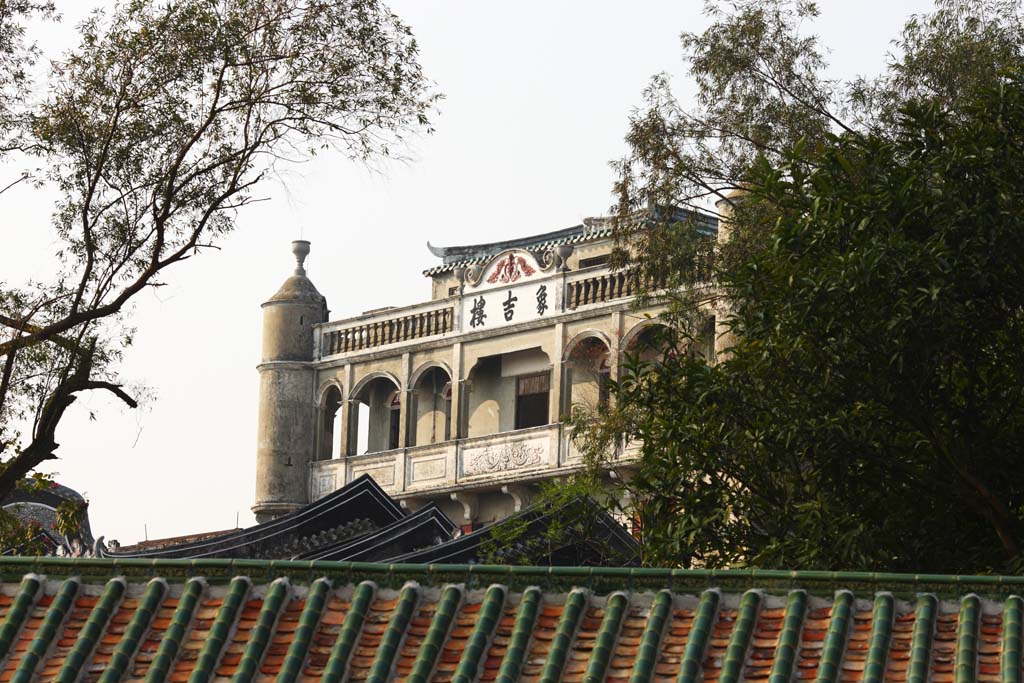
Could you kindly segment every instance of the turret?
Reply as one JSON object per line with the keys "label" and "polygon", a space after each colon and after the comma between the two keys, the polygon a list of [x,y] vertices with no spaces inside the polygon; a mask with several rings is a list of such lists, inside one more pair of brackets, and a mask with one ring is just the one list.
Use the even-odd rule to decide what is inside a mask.
{"label": "turret", "polygon": [[304,261],[309,252],[309,241],[292,241],[292,250],[297,263],[294,273],[269,300],[262,304],[263,314],[262,360],[258,368],[260,377],[257,454],[256,495],[253,510],[259,523],[292,511],[308,503],[308,464],[313,458],[315,418],[314,326],[327,318],[326,301],[306,275]]}

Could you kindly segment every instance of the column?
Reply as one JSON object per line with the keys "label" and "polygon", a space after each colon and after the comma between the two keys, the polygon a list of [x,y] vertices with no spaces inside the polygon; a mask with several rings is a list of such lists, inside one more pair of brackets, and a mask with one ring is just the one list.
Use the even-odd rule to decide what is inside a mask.
{"label": "column", "polygon": [[342,374],[342,401],[339,407],[338,416],[339,427],[341,436],[341,454],[342,458],[355,454],[356,447],[350,434],[350,426],[352,422],[351,409],[349,395],[352,389],[353,368],[351,364],[347,364],[343,367]]}
{"label": "column", "polygon": [[452,347],[452,360],[451,365],[453,374],[452,378],[451,425],[451,436],[452,440],[463,438],[465,434],[462,423],[464,411],[463,400],[462,355],[461,342],[455,342]]}
{"label": "column", "polygon": [[622,331],[623,316],[621,311],[615,311],[611,313],[611,327],[609,355],[609,375],[612,380],[619,381],[619,370],[621,350]]}
{"label": "column", "polygon": [[[551,386],[549,394],[549,423],[561,423],[562,395],[565,377],[564,366],[562,359],[564,351],[564,324],[560,322],[555,324],[551,378]],[[565,447],[564,428],[560,425],[556,435],[553,440],[555,445],[550,449],[549,464],[552,468],[557,468],[564,459],[562,451]]]}
{"label": "column", "polygon": [[401,385],[399,389],[400,403],[400,413],[398,447],[403,449],[409,446],[408,441],[409,426],[411,418],[411,389],[410,385],[411,375],[411,354],[407,352],[402,354],[401,365],[401,374],[400,378]]}
{"label": "column", "polygon": [[554,337],[551,380],[551,387],[549,395],[549,423],[559,422],[561,417],[562,401],[562,390],[564,379],[562,356],[564,352],[564,324],[560,322],[554,325]]}

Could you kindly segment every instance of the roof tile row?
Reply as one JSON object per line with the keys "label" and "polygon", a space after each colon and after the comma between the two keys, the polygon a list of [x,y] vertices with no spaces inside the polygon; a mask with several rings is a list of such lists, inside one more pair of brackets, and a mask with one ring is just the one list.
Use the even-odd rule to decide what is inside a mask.
{"label": "roof tile row", "polygon": [[[974,681],[1021,682],[1022,598],[998,588],[979,594],[963,591],[955,577],[929,577],[927,585],[947,588],[941,599],[907,577],[892,576],[894,591],[852,592],[813,573],[790,575],[798,585],[781,590],[772,585],[783,573],[734,572],[716,574],[732,589],[653,586],[671,576],[696,587],[711,573],[591,571],[583,585],[570,586],[581,574],[561,569],[547,569],[549,577],[570,583],[541,587],[474,583],[474,568],[246,562],[252,575],[208,580],[191,574],[141,580],[136,570],[172,568],[184,563],[100,562],[65,563],[26,559],[0,565],[5,579],[19,566],[43,571],[0,585],[0,683],[38,681],[114,683],[118,681],[201,683],[230,679],[235,683],[266,682],[349,681],[423,683],[544,681],[716,683],[814,681],[818,683],[970,683]],[[586,586],[596,578],[621,581],[618,589],[603,592]],[[334,575],[359,572],[383,581],[344,582]],[[194,562],[208,569],[236,568],[244,563]],[[648,586],[629,586],[629,577],[654,579]],[[399,571],[405,578],[400,586],[387,579]],[[305,581],[299,570],[325,574]]]}

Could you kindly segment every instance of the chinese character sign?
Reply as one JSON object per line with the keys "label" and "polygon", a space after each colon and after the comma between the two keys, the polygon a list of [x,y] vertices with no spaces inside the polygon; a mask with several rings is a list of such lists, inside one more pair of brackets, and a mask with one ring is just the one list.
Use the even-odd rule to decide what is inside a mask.
{"label": "chinese character sign", "polygon": [[510,289],[508,292],[508,298],[503,303],[504,315],[506,321],[511,322],[514,317],[514,310],[515,304],[518,300],[518,297],[514,297]]}
{"label": "chinese character sign", "polygon": [[524,283],[513,286],[466,292],[462,299],[462,323],[464,331],[478,331],[524,323],[550,316],[560,311],[560,292],[558,283],[549,280],[546,284]]}
{"label": "chinese character sign", "polygon": [[541,285],[536,292],[536,306],[538,315],[543,316],[548,308],[547,299],[547,289],[546,285]]}
{"label": "chinese character sign", "polygon": [[471,310],[470,325],[473,329],[481,327],[485,324],[486,314],[484,310],[486,302],[485,297],[481,296],[478,299],[474,299]]}

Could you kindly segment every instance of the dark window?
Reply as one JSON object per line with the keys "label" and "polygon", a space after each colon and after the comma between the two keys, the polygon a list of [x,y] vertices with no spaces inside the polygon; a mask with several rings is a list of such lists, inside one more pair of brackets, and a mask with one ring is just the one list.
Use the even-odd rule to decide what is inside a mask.
{"label": "dark window", "polygon": [[579,260],[578,268],[581,269],[603,265],[605,265],[609,260],[610,256],[609,254],[605,254],[588,258],[584,258]]}
{"label": "dark window", "polygon": [[605,365],[598,373],[598,402],[600,407],[604,407],[607,406],[610,398],[610,369]]}
{"label": "dark window", "polygon": [[389,450],[399,448],[400,424],[400,418],[401,414],[400,405],[400,394],[396,391],[393,395],[389,407],[390,417],[388,447]]}
{"label": "dark window", "polygon": [[517,377],[515,429],[524,429],[548,424],[550,380],[550,373]]}
{"label": "dark window", "polygon": [[459,290],[459,286],[452,286],[448,288],[448,295],[451,296],[458,294]]}
{"label": "dark window", "polygon": [[445,431],[444,438],[447,442],[451,437],[451,419],[452,397],[452,383],[448,382],[443,389],[445,424]]}

